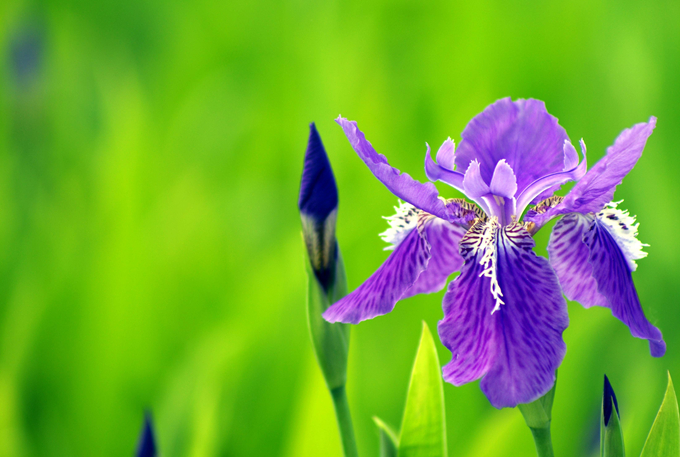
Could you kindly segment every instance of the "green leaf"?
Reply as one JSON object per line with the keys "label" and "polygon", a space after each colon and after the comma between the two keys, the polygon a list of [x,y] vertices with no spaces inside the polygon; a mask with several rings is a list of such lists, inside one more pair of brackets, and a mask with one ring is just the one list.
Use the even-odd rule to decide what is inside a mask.
{"label": "green leaf", "polygon": [[423,321],[423,328],[419,347],[412,372],[402,424],[399,445],[399,457],[418,457],[422,456],[435,457],[447,455],[445,416],[442,375],[434,341],[427,326]]}
{"label": "green leaf", "polygon": [[346,278],[344,264],[338,247],[333,281],[330,290],[326,292],[314,273],[308,260],[307,264],[308,284],[307,311],[308,323],[316,357],[329,390],[336,389],[345,385],[346,379],[347,361],[349,346],[349,326],[345,324],[332,324],[323,319],[322,314],[329,306],[347,294]]}
{"label": "green leaf", "polygon": [[677,399],[669,372],[668,375],[668,385],[664,399],[651,429],[642,452],[641,457],[676,457],[680,456],[680,420]]}
{"label": "green leaf", "polygon": [[398,440],[397,435],[390,427],[379,418],[374,416],[373,419],[376,425],[378,426],[380,434],[380,457],[397,457],[397,452]]}

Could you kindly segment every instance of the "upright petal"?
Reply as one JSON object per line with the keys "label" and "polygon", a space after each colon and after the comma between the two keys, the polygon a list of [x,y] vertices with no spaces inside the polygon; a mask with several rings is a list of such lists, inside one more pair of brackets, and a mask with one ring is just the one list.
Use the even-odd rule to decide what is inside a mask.
{"label": "upright petal", "polygon": [[564,163],[563,142],[569,139],[565,131],[558,123],[557,119],[548,113],[542,101],[532,99],[512,101],[509,97],[495,102],[470,121],[462,133],[462,140],[456,152],[456,160],[457,170],[464,173],[474,160],[480,161],[481,175],[488,184],[491,180],[496,164],[504,158],[515,172],[519,192],[540,177],[563,170]]}
{"label": "upright petal", "polygon": [[644,314],[632,278],[632,262],[641,256],[628,248],[633,242],[625,238],[634,235],[635,228],[624,227],[614,228],[607,217],[612,212],[601,212],[596,215],[584,215],[573,213],[564,217],[556,224],[550,239],[549,246],[550,262],[557,273],[564,292],[569,299],[579,301],[584,307],[599,306],[611,309],[613,315],[629,327],[633,336],[649,340],[651,354],[658,358],[665,353],[665,344],[661,332],[648,321]]}
{"label": "upright petal", "polygon": [[422,183],[413,179],[407,173],[402,173],[397,169],[390,166],[385,156],[376,152],[370,142],[366,140],[364,134],[359,130],[355,121],[350,121],[341,117],[335,120],[342,128],[353,148],[377,178],[397,197],[424,211],[447,220],[446,206],[443,201],[438,198],[438,192],[433,183]]}
{"label": "upright petal", "polygon": [[578,181],[560,204],[541,214],[531,216],[530,220],[540,227],[549,220],[559,215],[574,212],[582,213],[599,212],[605,205],[613,199],[615,188],[632,169],[641,155],[647,140],[654,130],[656,123],[656,118],[652,116],[648,122],[636,124],[632,128],[624,130],[617,138],[614,144],[608,148],[605,156],[599,161]]}
{"label": "upright petal", "polygon": [[460,275],[450,284],[444,299],[445,318],[439,323],[439,332],[442,342],[452,353],[452,360],[444,368],[444,379],[455,385],[461,385],[482,377],[480,386],[495,408],[513,407],[520,403],[528,403],[545,394],[554,385],[555,373],[567,350],[561,335],[568,325],[566,303],[560,292],[556,276],[546,260],[533,254],[534,241],[526,230],[518,225],[492,228],[493,219],[487,223],[477,223],[461,241],[461,249],[465,262]]}
{"label": "upright petal", "polygon": [[474,159],[465,173],[463,184],[465,191],[465,195],[469,198],[475,200],[479,199],[482,197],[491,193],[491,189],[487,183],[490,181],[485,181],[481,174],[480,163]]}
{"label": "upright petal", "polygon": [[[428,179],[432,181],[440,181],[449,185],[462,192],[464,192],[464,188],[463,184],[464,176],[463,174],[448,168],[435,161],[431,158],[430,149],[429,145],[427,145],[425,164],[425,172]],[[438,158],[442,150],[446,148],[447,144],[446,141],[440,149],[437,155]],[[453,157],[447,158],[445,152],[444,157],[445,157],[444,161],[453,161]]]}
{"label": "upright petal", "polygon": [[391,254],[375,273],[354,291],[327,309],[323,316],[329,322],[357,323],[390,312],[399,300],[421,293],[431,293],[443,288],[447,277],[462,266],[462,259],[457,251],[458,242],[464,233],[461,228],[448,222],[425,213],[420,213],[418,225],[410,230],[399,243]]}
{"label": "upright petal", "polygon": [[[543,200],[550,198],[566,182],[579,180],[586,172],[587,167],[585,142],[581,139],[580,143],[583,159],[579,164],[578,155],[574,147],[569,141],[565,141],[564,148],[564,156],[565,167],[564,171],[550,174],[542,177],[533,182],[522,191],[518,198],[517,205],[517,214],[521,215],[528,204],[532,202],[536,204]],[[526,219],[532,221],[536,214],[534,213],[528,213]]]}
{"label": "upright petal", "polygon": [[449,137],[442,145],[439,149],[436,156],[437,163],[443,167],[450,170],[454,170],[455,164],[454,162],[455,158],[455,143]]}
{"label": "upright petal", "polygon": [[495,195],[508,198],[512,198],[515,196],[517,189],[517,184],[515,175],[513,170],[503,158],[497,164],[489,186],[491,191]]}

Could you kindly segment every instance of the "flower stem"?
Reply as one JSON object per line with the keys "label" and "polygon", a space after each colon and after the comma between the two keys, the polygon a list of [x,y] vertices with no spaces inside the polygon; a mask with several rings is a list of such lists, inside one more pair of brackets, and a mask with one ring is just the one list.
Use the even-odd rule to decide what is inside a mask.
{"label": "flower stem", "polygon": [[554,457],[554,453],[552,445],[550,427],[548,423],[548,426],[543,428],[530,428],[534,439],[535,444],[538,457]]}
{"label": "flower stem", "polygon": [[554,457],[554,453],[552,445],[550,428],[552,416],[552,408],[556,387],[556,381],[552,388],[545,395],[530,403],[518,405],[518,408],[524,417],[526,424],[530,428],[535,444],[538,457]]}
{"label": "flower stem", "polygon": [[344,385],[333,389],[332,388],[331,393],[333,401],[337,420],[341,438],[342,445],[345,457],[358,457],[358,453],[355,438],[349,406]]}

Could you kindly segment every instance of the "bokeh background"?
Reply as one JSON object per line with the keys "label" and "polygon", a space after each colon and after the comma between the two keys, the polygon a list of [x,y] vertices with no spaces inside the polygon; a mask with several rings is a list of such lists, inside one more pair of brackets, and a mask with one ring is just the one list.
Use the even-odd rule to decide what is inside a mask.
{"label": "bokeh background", "polygon": [[[607,372],[617,392],[629,455],[638,455],[664,393],[667,369],[680,380],[679,242],[680,24],[680,3],[673,1],[408,1],[307,0],[271,1],[7,0],[0,2],[0,456],[132,456],[146,409],[152,411],[162,456],[340,456],[340,447],[329,397],[315,363],[306,327],[304,258],[296,202],[309,122],[316,121],[334,167],[340,192],[338,232],[352,290],[370,275],[386,256],[378,235],[397,200],[368,172],[333,120],[339,113],[356,120],[381,154],[422,181],[425,141],[436,147],[449,135],[457,141],[467,121],[493,101],[503,96],[541,98],[574,140],[585,138],[591,165],[622,130],[655,114],[660,121],[639,163],[615,194],[640,221],[640,238],[651,245],[634,276],[647,316],[663,330],[669,348],[665,358],[651,359],[646,342],[637,339],[605,309],[584,310],[578,303],[569,303],[571,325],[565,333],[569,353],[560,369],[552,434],[558,455],[595,455],[602,379]],[[348,389],[361,455],[377,455],[378,434],[370,418],[375,415],[398,427],[422,319],[434,329],[442,314],[441,293],[405,300],[390,314],[352,328]],[[450,456],[535,456],[532,440],[518,410],[494,410],[475,384],[445,388]],[[544,255],[549,227],[539,233],[537,250]],[[451,356],[438,342],[442,365]]]}

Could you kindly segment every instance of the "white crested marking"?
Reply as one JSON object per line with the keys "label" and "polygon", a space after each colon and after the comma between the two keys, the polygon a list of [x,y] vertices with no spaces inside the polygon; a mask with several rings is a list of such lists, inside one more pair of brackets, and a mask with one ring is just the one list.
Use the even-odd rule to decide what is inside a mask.
{"label": "white crested marking", "polygon": [[490,291],[495,301],[494,307],[491,313],[492,314],[499,310],[501,305],[505,304],[501,298],[503,295],[497,277],[497,252],[496,248],[499,229],[498,218],[493,216],[481,226],[481,232],[472,246],[473,252],[476,255],[480,250],[484,251],[479,263],[483,266],[484,270],[480,273],[479,277],[484,276],[490,278]]}
{"label": "white crested marking", "polygon": [[632,272],[637,268],[636,260],[646,257],[649,254],[643,251],[643,247],[650,246],[640,242],[637,237],[639,223],[636,223],[635,216],[629,215],[628,211],[616,208],[622,201],[610,203],[601,211],[596,215],[598,219],[606,228],[615,240],[624,255]]}
{"label": "white crested marking", "polygon": [[383,217],[388,223],[390,227],[378,235],[385,241],[391,245],[386,247],[383,250],[392,250],[396,248],[417,225],[418,221],[418,215],[420,211],[410,204],[399,200],[399,206],[394,207],[396,214],[388,217]]}

